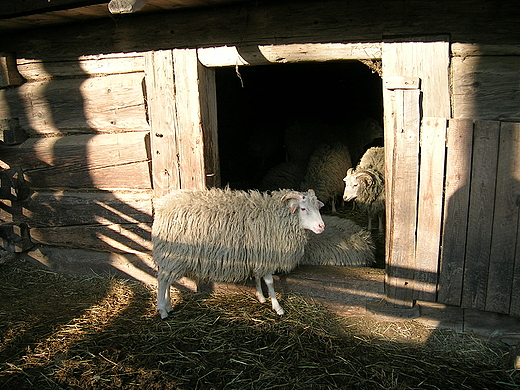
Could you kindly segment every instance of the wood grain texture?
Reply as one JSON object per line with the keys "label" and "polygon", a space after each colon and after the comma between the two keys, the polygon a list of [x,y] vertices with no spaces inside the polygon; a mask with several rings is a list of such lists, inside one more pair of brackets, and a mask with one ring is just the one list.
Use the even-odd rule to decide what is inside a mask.
{"label": "wood grain texture", "polygon": [[488,282],[488,270],[490,259],[491,242],[493,221],[493,213],[495,201],[496,179],[499,139],[499,123],[491,121],[476,121],[474,130],[471,180],[465,263],[464,268],[464,280],[461,303],[463,307],[469,307],[483,310],[485,308]]}
{"label": "wood grain texture", "polygon": [[149,52],[145,53],[145,76],[148,115],[150,119],[150,130],[153,185],[155,196],[159,197],[168,193],[169,189],[180,189],[178,140],[176,131],[175,110],[175,87],[174,78],[173,55],[171,49],[163,51]]}
{"label": "wood grain texture", "polygon": [[518,152],[520,148],[520,124],[502,123],[500,129],[496,189],[489,266],[487,284],[487,292],[485,310],[495,312],[508,314],[510,309],[516,253],[515,254],[519,218],[520,176],[520,156]]}
{"label": "wood grain texture", "polygon": [[149,126],[146,120],[146,114],[142,89],[143,73],[131,73],[104,77],[63,79],[29,82],[15,89],[4,90],[0,91],[0,119],[19,118],[19,124],[27,133],[35,135],[47,135],[67,133],[93,133],[149,130]]}
{"label": "wood grain texture", "polygon": [[447,124],[446,118],[423,118],[421,126],[420,143],[420,157],[418,201],[417,238],[415,255],[416,259],[416,268],[414,284],[415,299],[435,301],[437,297],[437,283],[442,221],[444,178],[446,130]]}
{"label": "wood grain texture", "polygon": [[520,96],[518,90],[520,83],[520,55],[511,56],[497,55],[496,56],[456,57],[452,58],[453,108],[453,117],[458,118],[470,118],[484,120],[520,121]]}
{"label": "wood grain texture", "polygon": [[31,188],[49,188],[62,189],[66,188],[121,189],[151,189],[151,182],[148,149],[148,133],[133,133],[86,135],[44,138],[31,138],[22,144],[1,149],[2,159],[6,164],[22,167],[26,180]]}
{"label": "wood grain texture", "polygon": [[468,119],[450,119],[447,134],[446,149],[445,198],[444,197],[443,230],[439,275],[438,301],[447,304],[460,306],[464,273],[464,262],[466,250],[466,243],[469,206],[470,183],[472,164],[473,121]]}

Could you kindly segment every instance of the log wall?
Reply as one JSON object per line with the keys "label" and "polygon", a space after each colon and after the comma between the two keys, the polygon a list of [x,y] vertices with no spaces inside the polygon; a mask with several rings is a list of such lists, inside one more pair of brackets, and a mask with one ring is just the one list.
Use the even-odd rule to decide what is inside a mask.
{"label": "log wall", "polygon": [[150,136],[143,90],[144,72],[144,60],[143,55],[132,53],[80,57],[72,61],[44,61],[32,59],[18,59],[18,71],[26,80],[20,87],[0,90],[0,118],[16,118],[17,124],[29,138],[20,143],[3,144],[0,149],[2,163],[5,168],[20,170],[22,178],[13,186],[29,188],[20,198],[0,200],[0,220],[10,223],[27,224],[33,243],[57,246],[120,252],[150,251],[150,226],[152,218]]}

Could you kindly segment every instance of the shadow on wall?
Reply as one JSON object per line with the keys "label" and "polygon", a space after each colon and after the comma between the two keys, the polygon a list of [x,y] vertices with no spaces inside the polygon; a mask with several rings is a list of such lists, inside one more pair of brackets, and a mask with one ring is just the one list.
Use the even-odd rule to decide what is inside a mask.
{"label": "shadow on wall", "polygon": [[[26,80],[22,86],[3,90],[2,116],[17,119],[20,127],[30,137],[22,143],[1,146],[1,158],[3,167],[23,172],[23,183],[16,183],[26,189],[21,197],[0,201],[0,221],[28,227],[32,243],[41,244],[27,255],[54,269],[71,271],[69,261],[87,269],[94,265],[106,263],[121,268],[122,257],[129,259],[127,267],[134,266],[151,277],[153,273],[147,254],[151,249],[151,187],[148,133],[141,82],[143,78],[142,70],[124,74],[112,74],[97,78],[95,66],[109,66],[110,62],[98,65],[95,59],[57,62],[24,59],[19,61],[18,67]],[[115,253],[88,252],[66,248],[81,248]],[[131,56],[126,63],[137,62]],[[137,90],[138,98],[132,97]]]}

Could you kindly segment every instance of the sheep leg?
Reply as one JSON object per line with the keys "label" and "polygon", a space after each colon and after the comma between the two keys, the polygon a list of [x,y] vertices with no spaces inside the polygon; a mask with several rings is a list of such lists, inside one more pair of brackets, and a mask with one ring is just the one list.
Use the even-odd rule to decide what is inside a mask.
{"label": "sheep leg", "polygon": [[285,314],[284,310],[283,309],[280,305],[276,297],[273,278],[271,274],[266,274],[268,275],[263,276],[263,278],[267,286],[270,298],[271,298],[272,308],[277,314],[281,316]]}
{"label": "sheep leg", "polygon": [[173,309],[171,305],[170,288],[170,282],[164,279],[166,278],[158,277],[158,282],[157,305],[157,309],[162,319],[168,318],[168,313],[172,311]]}
{"label": "sheep leg", "polygon": [[379,214],[378,217],[378,223],[379,221],[378,229],[380,233],[382,233],[384,229],[383,226],[383,218],[382,214]]}
{"label": "sheep leg", "polygon": [[368,231],[372,232],[372,217],[371,213],[368,213],[368,228],[367,226]]}
{"label": "sheep leg", "polygon": [[260,303],[265,303],[266,301],[265,297],[262,290],[261,282],[261,278],[259,277],[255,277],[256,285],[256,296]]}

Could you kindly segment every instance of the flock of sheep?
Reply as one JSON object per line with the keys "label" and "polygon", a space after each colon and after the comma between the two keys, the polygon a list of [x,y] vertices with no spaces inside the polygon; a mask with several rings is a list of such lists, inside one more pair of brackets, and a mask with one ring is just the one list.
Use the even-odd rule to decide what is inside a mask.
{"label": "flock of sheep", "polygon": [[[199,191],[177,190],[156,201],[154,222],[152,228],[153,258],[158,268],[158,294],[157,309],[164,320],[172,310],[170,299],[170,285],[184,276],[204,281],[236,282],[251,278],[256,280],[258,301],[265,302],[260,280],[266,283],[273,310],[280,315],[285,314],[275,295],[272,275],[279,272],[289,272],[300,264],[314,264],[350,266],[370,266],[374,261],[375,246],[371,236],[372,218],[377,215],[381,231],[384,208],[384,147],[373,147],[362,153],[373,140],[383,136],[383,131],[376,121],[369,119],[357,123],[348,133],[329,128],[316,131],[312,124],[296,124],[285,133],[288,160],[270,170],[262,181],[263,191],[251,190],[211,189]],[[321,215],[319,209],[329,202],[334,214],[338,197],[348,201],[355,200],[355,205],[368,213],[368,230],[363,229],[350,220],[333,215]],[[354,170],[352,162],[361,159]]]}

